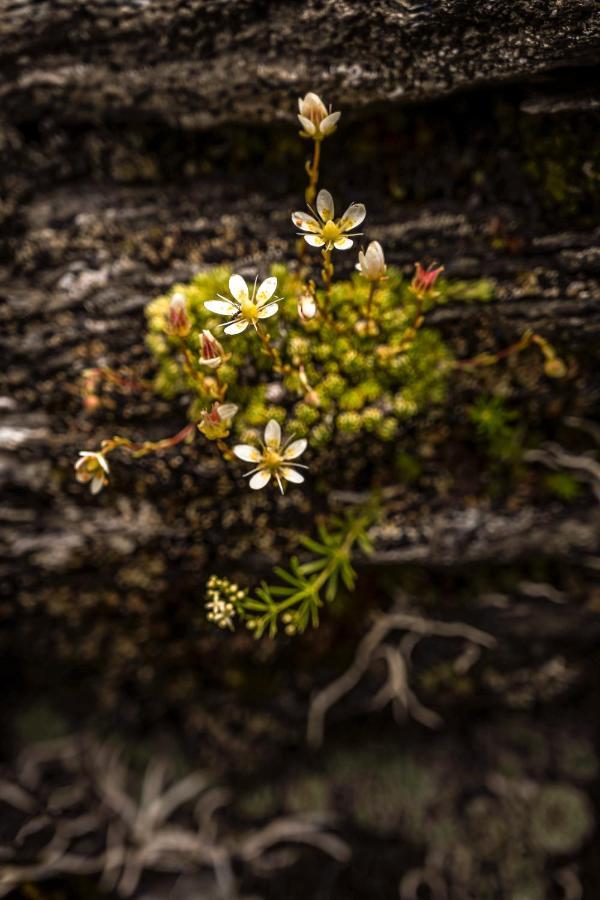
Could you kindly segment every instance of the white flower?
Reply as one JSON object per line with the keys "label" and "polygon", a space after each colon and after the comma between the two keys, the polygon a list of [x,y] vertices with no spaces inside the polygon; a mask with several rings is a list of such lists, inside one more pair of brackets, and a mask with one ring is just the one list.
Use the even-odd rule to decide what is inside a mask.
{"label": "white flower", "polygon": [[231,317],[230,321],[224,326],[224,333],[229,334],[240,334],[251,324],[256,330],[259,319],[265,319],[274,315],[278,312],[278,304],[282,298],[272,298],[277,286],[277,278],[273,276],[264,280],[257,289],[255,280],[251,298],[249,294],[248,285],[242,276],[233,273],[229,280],[229,290],[232,296],[233,300],[228,299],[219,294],[220,300],[211,300],[204,303],[205,308],[218,315]]}
{"label": "white flower", "polygon": [[216,368],[220,367],[224,360],[225,355],[222,345],[217,341],[209,330],[203,330],[200,339],[200,344],[201,350],[199,360],[199,364],[210,368]]}
{"label": "white flower", "polygon": [[91,482],[91,490],[92,494],[98,493],[104,486],[108,484],[110,471],[108,463],[104,455],[100,452],[84,451],[79,452],[79,459],[75,464],[76,480],[81,483],[86,483]]}
{"label": "white flower", "polygon": [[[331,194],[327,190],[322,189],[318,193],[316,201],[318,219],[314,216],[298,210],[292,214],[292,223],[303,230],[299,233],[309,245],[316,247],[325,247],[328,251],[334,247],[339,250],[346,250],[352,247],[354,241],[345,235],[362,222],[366,215],[366,209],[363,203],[354,203],[350,205],[341,218],[334,220],[335,207]],[[356,232],[353,237],[358,236]]]}
{"label": "white flower", "polygon": [[297,306],[299,316],[302,321],[307,321],[313,319],[317,313],[317,306],[314,295],[308,290],[300,295]]}
{"label": "white flower", "polygon": [[282,480],[298,484],[303,482],[304,478],[296,469],[309,467],[291,461],[297,459],[305,450],[308,442],[304,439],[293,440],[289,439],[282,443],[282,435],[280,425],[272,418],[266,426],[264,433],[264,441],[260,450],[253,446],[245,444],[235,446],[232,451],[239,459],[258,464],[246,476],[251,476],[249,484],[252,489],[257,490],[265,486],[273,477],[284,494],[284,485]]}
{"label": "white flower", "polygon": [[386,277],[386,267],[384,255],[381,245],[377,241],[369,242],[366,252],[359,251],[356,269],[366,278],[371,281],[379,281]]}
{"label": "white flower", "polygon": [[341,112],[328,112],[320,97],[314,93],[310,92],[298,100],[299,111],[298,118],[303,128],[301,136],[307,138],[311,138],[315,140],[321,140],[335,131]]}
{"label": "white flower", "polygon": [[217,596],[208,599],[205,605],[207,612],[207,620],[213,622],[220,628],[234,630],[234,625],[233,620],[236,612],[234,604]]}

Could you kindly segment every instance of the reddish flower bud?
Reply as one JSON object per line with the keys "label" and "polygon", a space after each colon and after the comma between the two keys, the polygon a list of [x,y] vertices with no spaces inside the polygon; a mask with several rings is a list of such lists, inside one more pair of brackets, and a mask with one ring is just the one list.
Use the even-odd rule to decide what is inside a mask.
{"label": "reddish flower bud", "polygon": [[170,334],[180,337],[186,337],[190,332],[192,327],[187,312],[185,296],[181,293],[175,293],[171,299],[167,315],[167,328]]}
{"label": "reddish flower bud", "polygon": [[217,368],[223,363],[225,355],[223,347],[220,343],[212,334],[209,330],[203,330],[200,340],[201,351],[200,353],[199,364],[211,368]]}
{"label": "reddish flower bud", "polygon": [[433,289],[438,278],[444,268],[443,266],[436,268],[430,266],[426,271],[418,261],[415,265],[415,273],[411,285],[413,292],[418,296],[422,298],[426,296],[437,296]]}

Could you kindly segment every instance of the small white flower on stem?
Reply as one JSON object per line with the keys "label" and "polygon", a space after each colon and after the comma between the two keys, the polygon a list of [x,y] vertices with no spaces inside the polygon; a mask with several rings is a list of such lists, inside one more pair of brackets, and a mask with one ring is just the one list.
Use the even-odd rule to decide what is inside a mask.
{"label": "small white flower on stem", "polygon": [[299,133],[302,137],[320,141],[334,132],[341,113],[328,111],[323,102],[317,94],[310,92],[303,98],[299,98],[298,103],[299,110],[298,117],[303,130]]}
{"label": "small white flower on stem", "polygon": [[370,281],[379,281],[385,278],[387,268],[382,247],[377,240],[369,243],[366,252],[359,251],[356,268],[364,277]]}
{"label": "small white flower on stem", "polygon": [[313,319],[317,313],[317,304],[313,293],[308,289],[299,296],[297,308],[299,316],[302,321],[307,321]]}
{"label": "small white flower on stem", "polygon": [[275,315],[278,311],[278,304],[282,298],[273,297],[277,286],[277,278],[272,276],[264,280],[257,289],[257,284],[256,280],[250,297],[247,283],[241,275],[233,274],[229,280],[229,290],[233,299],[226,298],[219,294],[219,300],[211,300],[204,303],[205,308],[218,315],[230,317],[230,321],[224,325],[224,332],[231,335],[242,333],[250,325],[257,329],[258,321]]}
{"label": "small white flower on stem", "polygon": [[[300,228],[299,236],[303,237],[308,244],[315,247],[323,247],[327,250],[334,248],[340,250],[350,249],[353,245],[353,240],[346,234],[362,223],[366,215],[366,209],[363,203],[352,203],[338,220],[334,219],[335,210],[333,199],[329,191],[322,189],[318,193],[316,201],[317,212],[314,216],[302,211],[297,211],[292,214],[292,221],[295,226]],[[360,236],[357,232],[352,237]]]}
{"label": "small white flower on stem", "polygon": [[267,485],[272,478],[276,481],[282,494],[284,493],[284,482],[288,481],[297,484],[303,483],[304,477],[297,469],[309,467],[292,461],[300,457],[307,447],[307,441],[303,439],[293,440],[293,436],[282,442],[282,434],[280,425],[272,418],[266,426],[264,433],[264,441],[259,449],[248,444],[236,445],[233,449],[234,454],[241,460],[257,464],[246,476],[251,476],[249,484],[252,489],[257,490]]}
{"label": "small white flower on stem", "polygon": [[108,463],[104,455],[100,452],[84,451],[79,452],[79,459],[75,464],[76,480],[81,483],[86,483],[91,482],[91,490],[92,494],[97,494],[102,488],[108,484],[110,471]]}
{"label": "small white flower on stem", "polygon": [[205,437],[210,440],[221,440],[225,438],[229,435],[232,420],[238,410],[238,406],[231,403],[222,404],[215,402],[210,410],[204,410],[201,414],[201,420],[197,427]]}
{"label": "small white flower on stem", "polygon": [[199,364],[211,368],[216,368],[220,367],[224,360],[225,356],[224,350],[222,346],[209,330],[203,330],[200,339],[200,351]]}

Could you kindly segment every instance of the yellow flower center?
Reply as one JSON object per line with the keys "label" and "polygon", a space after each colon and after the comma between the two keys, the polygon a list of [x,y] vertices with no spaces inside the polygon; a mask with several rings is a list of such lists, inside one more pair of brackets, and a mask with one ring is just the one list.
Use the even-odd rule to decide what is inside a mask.
{"label": "yellow flower center", "polygon": [[330,242],[334,242],[340,237],[341,233],[340,229],[336,223],[332,220],[328,220],[325,224],[322,229],[322,237],[325,241]]}
{"label": "yellow flower center", "polygon": [[280,454],[275,450],[267,447],[264,452],[262,461],[263,465],[273,471],[279,468],[283,460]]}
{"label": "yellow flower center", "polygon": [[240,308],[241,314],[247,319],[253,322],[258,319],[259,308],[257,304],[249,299],[241,301]]}

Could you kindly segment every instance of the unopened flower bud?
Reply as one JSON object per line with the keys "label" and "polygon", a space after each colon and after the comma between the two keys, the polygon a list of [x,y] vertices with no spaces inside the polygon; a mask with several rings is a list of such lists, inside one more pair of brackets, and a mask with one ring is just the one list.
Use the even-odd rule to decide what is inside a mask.
{"label": "unopened flower bud", "polygon": [[444,268],[443,266],[436,268],[430,266],[426,271],[418,261],[415,265],[415,272],[411,284],[411,288],[416,295],[421,298],[437,296],[437,292],[434,292],[434,287],[437,280]]}
{"label": "unopened flower bud", "polygon": [[183,337],[187,336],[191,330],[191,323],[188,316],[186,298],[184,294],[178,292],[172,296],[167,314],[167,329],[173,336]]}
{"label": "unopened flower bud", "polygon": [[342,112],[328,112],[322,100],[314,93],[310,92],[298,100],[299,110],[298,118],[303,129],[300,133],[302,137],[309,138],[318,141],[332,134],[336,129],[336,125]]}
{"label": "unopened flower bud", "polygon": [[210,411],[206,410],[201,413],[201,420],[198,426],[199,429],[206,438],[210,440],[220,440],[226,438],[229,434],[231,427],[231,421],[237,412],[238,406],[230,403],[222,404],[215,402]]}
{"label": "unopened flower bud", "polygon": [[308,321],[314,318],[317,313],[317,306],[315,298],[311,292],[307,290],[300,295],[297,307],[299,316],[302,321]]}
{"label": "unopened flower bud", "polygon": [[366,252],[359,251],[356,269],[367,279],[371,281],[379,281],[386,277],[386,265],[383,251],[381,245],[376,241],[371,241],[368,246]]}
{"label": "unopened flower bud", "polygon": [[207,367],[216,369],[222,365],[225,354],[222,346],[209,330],[203,330],[200,339],[201,350],[199,360],[199,364]]}
{"label": "unopened flower bud", "polygon": [[547,376],[553,378],[563,378],[567,373],[567,368],[564,362],[558,357],[554,356],[554,357],[546,359],[544,363],[544,371]]}

